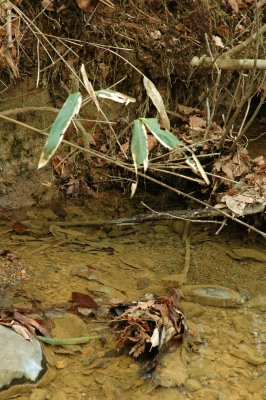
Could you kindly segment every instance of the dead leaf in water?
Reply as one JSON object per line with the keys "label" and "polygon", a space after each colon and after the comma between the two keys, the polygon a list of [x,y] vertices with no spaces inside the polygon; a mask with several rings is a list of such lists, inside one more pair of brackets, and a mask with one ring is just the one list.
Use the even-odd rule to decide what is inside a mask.
{"label": "dead leaf in water", "polygon": [[11,229],[14,233],[19,234],[23,234],[27,231],[28,227],[24,224],[19,221],[14,222],[11,226]]}
{"label": "dead leaf in water", "polygon": [[72,300],[75,304],[74,305],[78,308],[83,308],[90,309],[96,311],[99,309],[98,305],[90,295],[89,297],[89,295],[77,292],[72,292]]}

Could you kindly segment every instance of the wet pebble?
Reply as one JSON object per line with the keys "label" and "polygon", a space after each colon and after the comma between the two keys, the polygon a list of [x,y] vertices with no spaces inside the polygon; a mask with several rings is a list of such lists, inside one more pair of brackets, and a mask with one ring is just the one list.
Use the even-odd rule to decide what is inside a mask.
{"label": "wet pebble", "polygon": [[186,382],[185,387],[191,392],[197,391],[197,390],[201,389],[202,386],[201,386],[200,382],[196,381],[198,380],[192,379],[188,379]]}
{"label": "wet pebble", "polygon": [[229,255],[234,259],[241,261],[248,260],[253,260],[257,262],[261,262],[266,263],[266,257],[265,253],[263,253],[257,250],[248,248],[237,248],[239,249],[234,248],[230,253],[228,250],[228,255]]}
{"label": "wet pebble", "polygon": [[47,391],[46,389],[36,388],[31,394],[29,399],[32,400],[43,400],[47,399]]}
{"label": "wet pebble", "polygon": [[201,357],[190,362],[187,367],[188,371],[189,377],[193,379],[205,380],[210,378],[214,378],[216,375],[216,373],[213,362]]}
{"label": "wet pebble", "polygon": [[217,400],[219,399],[217,390],[208,388],[203,388],[199,390],[195,393],[195,395],[194,400]]}
{"label": "wet pebble", "polygon": [[251,393],[260,393],[264,395],[266,398],[266,373],[262,375],[252,380],[253,381],[249,384],[248,391]]}
{"label": "wet pebble", "polygon": [[255,349],[248,346],[244,344],[241,344],[236,347],[238,348],[234,348],[229,351],[232,355],[245,361],[255,366],[261,365],[265,363],[266,360],[259,351],[256,351]]}
{"label": "wet pebble", "polygon": [[169,225],[157,224],[154,226],[154,230],[156,233],[164,235],[165,234],[169,234],[170,228],[169,230]]}
{"label": "wet pebble", "polygon": [[68,338],[75,337],[84,336],[88,335],[88,331],[87,327],[85,323],[82,319],[75,315],[70,313],[66,313],[62,318],[53,318],[54,327],[52,329],[52,336],[60,338],[64,338],[64,337]]}
{"label": "wet pebble", "polygon": [[181,302],[181,305],[185,315],[189,318],[192,318],[200,316],[204,314],[206,310],[207,309],[202,306],[194,303],[186,302]]}
{"label": "wet pebble", "polygon": [[262,295],[258,295],[252,299],[247,303],[247,307],[250,308],[262,311],[266,311],[266,296]]}
{"label": "wet pebble", "polygon": [[244,334],[236,332],[237,331],[226,329],[220,329],[218,333],[218,338],[215,339],[217,339],[220,346],[235,345],[237,345],[246,340],[246,338]]}
{"label": "wet pebble", "polygon": [[143,277],[138,279],[137,278],[136,286],[137,284],[137,289],[139,289],[139,290],[147,288],[150,284],[150,279],[147,277]]}
{"label": "wet pebble", "polygon": [[156,371],[158,381],[160,386],[167,388],[174,387],[178,387],[184,384],[188,378],[188,374],[185,366],[182,359],[180,352],[173,352],[175,353],[170,353],[165,356]]}
{"label": "wet pebble", "polygon": [[60,390],[55,393],[54,394],[54,399],[59,400],[68,400],[68,395],[64,392]]}
{"label": "wet pebble", "polygon": [[182,288],[182,293],[184,294],[185,300],[199,303],[199,304],[217,307],[235,307],[245,304],[246,298],[236,291],[226,287],[210,285],[183,285]]}

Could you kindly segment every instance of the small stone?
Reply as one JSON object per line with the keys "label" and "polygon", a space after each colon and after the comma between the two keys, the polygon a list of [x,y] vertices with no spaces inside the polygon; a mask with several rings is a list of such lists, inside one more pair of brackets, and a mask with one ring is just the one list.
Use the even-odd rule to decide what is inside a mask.
{"label": "small stone", "polygon": [[169,226],[167,225],[160,224],[156,224],[154,227],[154,231],[159,234],[163,234],[162,235],[169,233]]}
{"label": "small stone", "polygon": [[201,385],[197,380],[193,379],[188,379],[185,384],[187,389],[192,392],[193,392],[197,390],[201,389]]}
{"label": "small stone", "polygon": [[157,370],[159,385],[166,388],[174,387],[178,387],[184,384],[188,377],[187,371],[182,359],[180,351],[177,351],[173,353],[166,354]]}
{"label": "small stone", "polygon": [[251,260],[258,262],[261,262],[266,263],[266,257],[265,253],[263,253],[254,249],[246,248],[240,248],[238,249],[232,249],[232,252],[228,251],[227,254],[231,256],[232,258],[240,261]]}
{"label": "small stone", "polygon": [[182,235],[184,230],[184,221],[180,220],[177,220],[172,223],[172,227],[174,232],[180,235]]}
{"label": "small stone", "polygon": [[248,300],[247,307],[250,308],[262,311],[266,311],[266,296],[264,295],[259,294],[259,295],[255,297],[249,301]]}
{"label": "small stone", "polygon": [[218,400],[218,394],[216,390],[207,388],[203,388],[198,391],[197,392],[197,400]]}
{"label": "small stone", "polygon": [[248,387],[248,391],[251,393],[260,393],[265,395],[266,397],[266,373],[256,378],[251,381]]}
{"label": "small stone", "polygon": [[59,369],[64,369],[69,364],[69,360],[65,359],[61,359],[57,361],[56,364],[56,368]]}
{"label": "small stone", "polygon": [[139,290],[147,288],[150,284],[150,279],[147,277],[141,277],[143,278],[139,278],[136,283],[137,287],[138,290],[139,288]]}
{"label": "small stone", "polygon": [[184,313],[187,317],[188,318],[192,318],[200,316],[204,314],[206,310],[206,308],[205,308],[200,305],[194,303],[188,302],[184,302],[182,301],[181,303]]}
{"label": "small stone", "polygon": [[266,359],[263,357],[261,353],[250,347],[244,344],[239,344],[236,349],[234,348],[229,351],[232,355],[249,363],[255,366],[261,365],[265,363]]}
{"label": "small stone", "polygon": [[186,301],[196,302],[205,305],[217,307],[236,307],[244,304],[247,299],[238,292],[226,287],[211,285],[182,285],[182,292]]}
{"label": "small stone", "polygon": [[59,400],[67,400],[68,398],[65,392],[64,392],[60,390],[61,391],[57,391],[54,395],[54,399]]}
{"label": "small stone", "polygon": [[30,400],[43,400],[47,399],[47,391],[46,389],[42,389],[36,388],[32,393],[30,396]]}
{"label": "small stone", "polygon": [[215,363],[205,358],[203,359],[198,359],[191,362],[187,366],[189,377],[193,379],[205,380],[206,379],[215,378],[217,374],[215,368]]}
{"label": "small stone", "polygon": [[52,329],[52,335],[59,338],[62,337],[67,337],[65,338],[74,337],[84,336],[88,335],[88,331],[87,327],[85,323],[82,319],[75,315],[73,314],[67,313],[61,318],[53,318],[54,327]]}

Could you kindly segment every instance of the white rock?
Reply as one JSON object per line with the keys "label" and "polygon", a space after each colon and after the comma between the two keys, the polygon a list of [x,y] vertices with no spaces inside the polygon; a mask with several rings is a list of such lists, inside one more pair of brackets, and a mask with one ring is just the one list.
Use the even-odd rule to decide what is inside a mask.
{"label": "white rock", "polygon": [[40,343],[35,339],[31,342],[25,339],[7,327],[0,325],[0,350],[1,348],[0,357],[0,389],[7,387],[11,384],[14,379],[18,379],[35,381],[38,377],[43,368],[41,364],[42,364],[43,355]]}

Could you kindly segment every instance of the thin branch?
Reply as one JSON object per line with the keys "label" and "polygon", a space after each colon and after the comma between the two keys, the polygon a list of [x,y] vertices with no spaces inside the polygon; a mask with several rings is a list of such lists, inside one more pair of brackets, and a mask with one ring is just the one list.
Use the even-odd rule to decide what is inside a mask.
{"label": "thin branch", "polygon": [[266,31],[266,24],[264,24],[261,28],[250,37],[236,46],[232,48],[223,54],[224,57],[230,57],[240,52],[245,49],[248,49],[252,42],[256,40],[259,36],[264,34]]}

